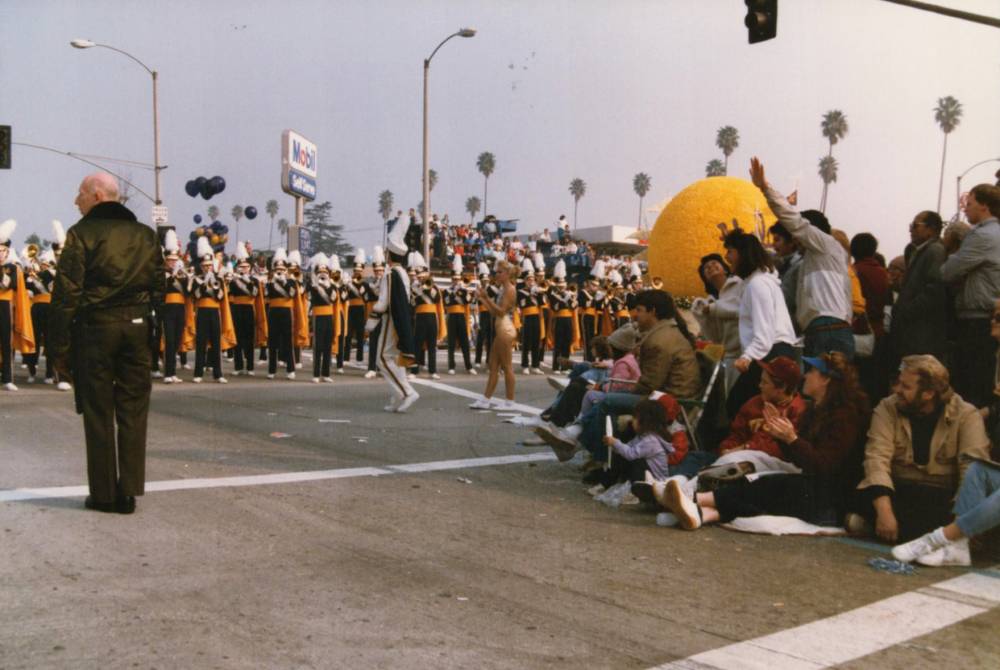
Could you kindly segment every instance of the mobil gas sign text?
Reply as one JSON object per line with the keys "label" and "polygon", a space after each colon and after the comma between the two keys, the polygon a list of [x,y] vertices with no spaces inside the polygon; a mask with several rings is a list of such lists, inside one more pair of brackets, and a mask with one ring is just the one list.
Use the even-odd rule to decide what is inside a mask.
{"label": "mobil gas sign text", "polygon": [[316,197],[317,159],[317,149],[316,145],[301,135],[291,130],[285,130],[282,134],[282,188],[286,193],[311,200]]}

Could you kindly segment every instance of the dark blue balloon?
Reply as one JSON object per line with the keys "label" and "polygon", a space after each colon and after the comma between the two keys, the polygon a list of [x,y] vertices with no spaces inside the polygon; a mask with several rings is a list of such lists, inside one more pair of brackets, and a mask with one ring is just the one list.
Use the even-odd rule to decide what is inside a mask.
{"label": "dark blue balloon", "polygon": [[199,224],[200,224],[202,220],[202,216],[200,214],[196,214],[193,218],[194,223]]}
{"label": "dark blue balloon", "polygon": [[191,197],[195,197],[199,194],[200,188],[197,184],[195,180],[188,180],[185,185],[185,192]]}
{"label": "dark blue balloon", "polygon": [[255,207],[249,206],[244,209],[244,214],[247,219],[251,220],[255,218],[258,213]]}
{"label": "dark blue balloon", "polygon": [[205,180],[200,188],[200,193],[202,197],[206,200],[210,199],[217,193],[214,189],[211,180]]}
{"label": "dark blue balloon", "polygon": [[221,193],[225,190],[226,184],[225,180],[220,176],[214,176],[208,181],[212,182],[215,193]]}

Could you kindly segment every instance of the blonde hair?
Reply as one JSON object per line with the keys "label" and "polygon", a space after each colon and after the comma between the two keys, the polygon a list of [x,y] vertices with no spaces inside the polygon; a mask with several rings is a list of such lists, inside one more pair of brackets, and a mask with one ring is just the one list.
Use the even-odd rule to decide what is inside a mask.
{"label": "blonde hair", "polygon": [[502,259],[495,262],[494,267],[494,273],[498,272],[502,270],[507,272],[513,282],[519,275],[519,266]]}
{"label": "blonde hair", "polygon": [[949,401],[953,393],[950,383],[950,376],[948,370],[933,355],[911,355],[903,357],[900,368],[900,372],[910,372],[918,376],[918,387],[920,391],[932,391],[940,402],[944,403]]}

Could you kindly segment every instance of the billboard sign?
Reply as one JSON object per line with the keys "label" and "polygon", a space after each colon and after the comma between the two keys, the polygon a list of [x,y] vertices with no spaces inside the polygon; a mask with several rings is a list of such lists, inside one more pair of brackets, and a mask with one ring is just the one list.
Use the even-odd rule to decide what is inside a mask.
{"label": "billboard sign", "polygon": [[313,250],[310,230],[304,227],[298,227],[298,249],[304,260],[310,258],[313,254]]}
{"label": "billboard sign", "polygon": [[316,145],[301,135],[291,130],[285,130],[282,134],[282,163],[281,184],[283,191],[291,195],[304,198],[311,201],[316,198],[317,156],[317,149]]}

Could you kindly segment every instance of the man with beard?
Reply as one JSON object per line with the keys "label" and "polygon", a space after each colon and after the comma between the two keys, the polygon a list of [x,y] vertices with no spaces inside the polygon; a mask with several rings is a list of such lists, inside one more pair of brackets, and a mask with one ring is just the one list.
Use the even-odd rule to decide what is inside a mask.
{"label": "man with beard", "polygon": [[859,485],[858,515],[849,514],[847,524],[849,531],[862,532],[867,523],[874,521],[876,534],[886,541],[910,540],[947,523],[950,519],[951,501],[972,459],[988,459],[990,446],[979,411],[952,390],[947,369],[931,355],[912,355],[903,358],[894,393],[880,402],[873,414],[864,454],[864,478]]}

